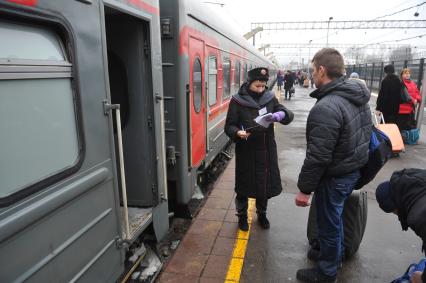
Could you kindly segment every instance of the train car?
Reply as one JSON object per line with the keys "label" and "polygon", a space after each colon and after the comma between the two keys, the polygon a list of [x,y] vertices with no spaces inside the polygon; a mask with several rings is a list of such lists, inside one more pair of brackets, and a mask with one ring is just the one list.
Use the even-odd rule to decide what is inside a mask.
{"label": "train car", "polygon": [[126,247],[151,227],[158,240],[167,233],[169,212],[167,200],[160,33],[158,0],[1,0],[0,5],[0,247],[0,282],[115,282],[123,272]]}
{"label": "train car", "polygon": [[214,158],[220,154],[229,140],[224,133],[224,125],[230,98],[239,88],[246,78],[247,71],[254,67],[261,66],[269,67],[271,71],[270,87],[275,82],[276,67],[249,44],[242,36],[237,34],[229,24],[224,23],[223,15],[215,14],[210,5],[194,0],[160,0],[161,29],[165,110],[165,126],[169,197],[177,205],[174,209],[179,210],[187,205],[198,185],[199,180],[198,176],[207,169]]}

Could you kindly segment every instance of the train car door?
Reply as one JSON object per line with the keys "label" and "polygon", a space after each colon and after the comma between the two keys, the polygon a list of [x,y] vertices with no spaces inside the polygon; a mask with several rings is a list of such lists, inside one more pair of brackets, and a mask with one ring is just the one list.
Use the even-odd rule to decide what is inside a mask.
{"label": "train car door", "polygon": [[198,39],[189,36],[189,66],[190,73],[189,80],[190,94],[189,101],[190,125],[191,153],[191,166],[196,167],[200,165],[206,154],[206,104],[204,82],[204,42]]}

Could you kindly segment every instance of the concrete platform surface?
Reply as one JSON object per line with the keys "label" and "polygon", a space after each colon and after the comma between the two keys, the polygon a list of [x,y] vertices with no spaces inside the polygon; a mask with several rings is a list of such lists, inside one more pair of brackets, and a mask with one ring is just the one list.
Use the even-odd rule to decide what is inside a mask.
{"label": "concrete platform surface", "polygon": [[[294,203],[298,177],[305,155],[306,146],[305,135],[306,121],[309,111],[316,101],[308,96],[312,89],[296,88],[295,97],[290,101],[280,99],[284,105],[295,113],[295,120],[288,126],[276,125],[275,129],[279,162],[284,193],[270,200],[268,207],[268,214],[271,224],[270,230],[263,230],[257,224],[255,215],[249,233],[243,235],[238,231],[233,189],[235,164],[232,160],[214,187],[205,205],[196,218],[160,277],[159,282],[272,282],[298,282],[295,278],[296,270],[315,265],[307,259],[308,244],[306,230],[309,209],[296,207]],[[338,276],[338,282],[358,282],[363,283],[378,282],[389,282],[402,274],[410,263],[416,262],[422,257],[421,248],[421,240],[411,231],[403,232],[396,215],[382,213],[375,200],[374,193],[377,185],[381,182],[389,179],[393,171],[409,167],[425,168],[426,160],[426,133],[423,125],[421,132],[421,137],[418,145],[406,146],[406,152],[388,162],[375,179],[363,189],[368,192],[368,219],[364,238],[357,254],[350,260],[345,262]],[[230,279],[229,274],[234,259],[241,263],[241,268],[238,275]],[[244,246],[235,259],[235,251],[242,242]],[[370,103],[371,109],[375,108],[375,97],[373,96]],[[282,95],[276,90],[276,96]]]}
{"label": "concrete platform surface", "polygon": [[[296,207],[294,203],[295,194],[286,193],[270,200],[268,211],[271,226],[270,230],[264,230],[253,224],[244,262],[244,266],[240,282],[298,282],[295,277],[297,269],[316,266],[307,258],[308,244],[306,233],[306,228],[309,209]],[[403,232],[395,215],[382,213],[375,200],[368,200],[368,217],[366,230],[359,251],[351,260],[345,261],[338,277],[338,282],[377,283],[389,282],[402,274],[410,263],[417,261],[422,257],[421,248],[422,244],[420,239],[411,231]]]}

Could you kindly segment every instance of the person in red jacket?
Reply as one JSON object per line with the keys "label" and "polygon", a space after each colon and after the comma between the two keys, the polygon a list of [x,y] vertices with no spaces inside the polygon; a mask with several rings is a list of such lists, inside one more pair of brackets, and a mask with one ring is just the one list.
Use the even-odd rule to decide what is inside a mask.
{"label": "person in red jacket", "polygon": [[422,100],[418,89],[416,84],[410,78],[410,70],[407,68],[405,68],[401,71],[400,76],[401,80],[407,89],[409,94],[411,98],[411,101],[406,103],[401,103],[399,107],[399,111],[397,120],[397,124],[400,130],[409,130],[415,128],[415,122],[414,115],[415,105]]}

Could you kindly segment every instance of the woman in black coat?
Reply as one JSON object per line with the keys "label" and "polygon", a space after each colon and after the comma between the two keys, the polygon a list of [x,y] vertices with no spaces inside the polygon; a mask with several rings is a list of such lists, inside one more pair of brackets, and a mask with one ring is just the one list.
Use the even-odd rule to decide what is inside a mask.
{"label": "woman in black coat", "polygon": [[[268,229],[270,224],[266,216],[267,203],[268,199],[281,193],[282,189],[277,154],[273,122],[279,122],[283,124],[289,124],[293,119],[293,113],[279,103],[273,92],[266,91],[266,83],[269,77],[267,68],[256,68],[248,72],[248,79],[241,87],[238,93],[232,97],[229,107],[225,127],[225,132],[236,144],[235,151],[236,155],[235,188],[237,195],[235,201],[240,230],[248,231],[247,212],[249,198],[256,198],[256,205],[259,223],[264,229]],[[267,121],[271,123],[266,128],[258,124],[253,120],[260,115],[267,115]]]}
{"label": "woman in black coat", "polygon": [[386,75],[381,84],[377,100],[377,104],[376,109],[378,113],[382,113],[384,117],[386,123],[396,123],[399,111],[399,106],[401,102],[400,94],[401,90],[402,84],[398,76],[394,73],[395,71],[393,65],[387,65],[383,68]]}

